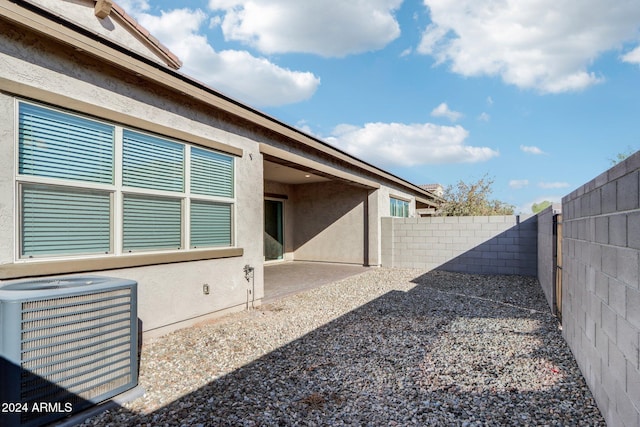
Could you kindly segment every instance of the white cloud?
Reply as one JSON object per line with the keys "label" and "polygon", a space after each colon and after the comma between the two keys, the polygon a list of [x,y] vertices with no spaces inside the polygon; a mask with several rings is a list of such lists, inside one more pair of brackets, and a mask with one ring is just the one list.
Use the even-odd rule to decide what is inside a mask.
{"label": "white cloud", "polygon": [[122,8],[129,14],[133,16],[145,11],[149,10],[150,6],[147,0],[117,0],[117,4]]}
{"label": "white cloud", "polygon": [[310,72],[293,71],[276,65],[264,58],[256,57],[245,51],[232,50],[216,51],[201,32],[201,28],[208,18],[207,14],[201,10],[175,9],[168,12],[163,11],[160,16],[143,13],[144,1],[131,4],[136,19],[183,61],[182,72],[230,96],[252,105],[261,106],[273,106],[294,103],[310,98],[320,84],[320,79]]}
{"label": "white cloud", "polygon": [[524,152],[529,154],[540,155],[547,154],[544,152],[539,148],[535,146],[530,146],[520,145],[520,149]]}
{"label": "white cloud", "polygon": [[630,63],[639,64],[640,64],[640,46],[639,46],[634,49],[621,57],[622,61]]}
{"label": "white cloud", "polygon": [[484,112],[478,116],[478,120],[484,122],[489,122],[490,120],[490,116],[488,113]]}
{"label": "white cloud", "polygon": [[465,145],[464,141],[468,136],[469,132],[460,126],[441,126],[430,123],[418,124],[386,123],[368,123],[361,127],[346,125],[339,125],[334,131],[332,137],[325,139],[331,144],[359,158],[381,167],[401,166],[406,167],[430,164],[469,163],[486,161],[500,154],[497,151],[487,147],[476,147]]}
{"label": "white cloud", "polygon": [[449,109],[448,105],[445,103],[441,103],[431,112],[431,116],[438,117],[447,117],[450,121],[454,122],[460,119],[463,115],[462,113],[454,111]]}
{"label": "white cloud", "polygon": [[549,0],[422,0],[429,9],[432,23],[424,31],[418,52],[435,56],[438,64],[449,63],[452,71],[465,76],[499,76],[507,83],[523,88],[536,89],[544,93],[555,93],[580,90],[603,81],[603,77],[588,69],[594,59],[604,52],[621,47],[623,42],[637,39],[640,23],[640,9],[636,1],[620,0],[584,0],[580,2]]}
{"label": "white cloud", "polygon": [[494,103],[494,101],[491,96],[488,96],[486,100],[487,107],[488,106],[492,106]]}
{"label": "white cloud", "polygon": [[381,49],[400,35],[400,27],[393,13],[401,6],[403,0],[355,0],[351,1],[335,0],[311,1],[289,0],[209,0],[210,9],[223,14],[221,28],[226,39],[242,42],[266,54],[296,52],[311,53],[327,57],[340,57],[351,54]]}
{"label": "white cloud", "polygon": [[412,48],[407,48],[400,53],[400,57],[406,57],[412,54],[413,50]]}
{"label": "white cloud", "polygon": [[508,185],[509,185],[510,188],[515,189],[520,189],[525,187],[529,185],[529,181],[525,179],[521,180],[510,180]]}
{"label": "white cloud", "polygon": [[538,182],[538,187],[546,189],[557,189],[566,188],[570,187],[570,184],[566,182],[540,182],[539,184]]}
{"label": "white cloud", "polygon": [[315,133],[310,126],[307,120],[301,119],[303,120],[299,120],[295,125],[295,128],[309,135],[317,137],[317,138],[321,138],[321,136],[316,134]]}

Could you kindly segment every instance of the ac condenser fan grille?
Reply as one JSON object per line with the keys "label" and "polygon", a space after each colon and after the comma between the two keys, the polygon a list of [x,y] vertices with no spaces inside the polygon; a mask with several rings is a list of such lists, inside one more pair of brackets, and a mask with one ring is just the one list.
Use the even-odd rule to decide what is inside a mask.
{"label": "ac condenser fan grille", "polygon": [[23,402],[63,401],[58,394],[61,388],[83,399],[92,400],[107,390],[125,385],[131,381],[131,347],[132,332],[130,328],[131,299],[130,288],[112,291],[27,302],[23,302],[22,343],[23,376],[22,383]]}
{"label": "ac condenser fan grille", "polygon": [[[137,385],[137,329],[136,282],[120,280],[120,285],[93,286],[89,291],[80,286],[76,289],[63,291],[63,295],[56,296],[56,289],[42,290],[35,298],[25,298],[13,304],[16,320],[14,327],[19,327],[19,342],[15,341],[15,354],[8,354],[6,358],[19,370],[19,376],[15,377],[14,389],[8,396],[29,408],[35,407],[43,402],[65,404],[75,412],[114,396]],[[19,424],[26,426],[38,425],[64,415],[55,415],[34,411],[25,411],[20,414]]]}

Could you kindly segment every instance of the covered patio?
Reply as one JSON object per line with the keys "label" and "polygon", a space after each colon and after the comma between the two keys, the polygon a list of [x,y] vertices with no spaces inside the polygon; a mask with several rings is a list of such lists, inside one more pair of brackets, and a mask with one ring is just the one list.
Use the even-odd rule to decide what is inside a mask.
{"label": "covered patio", "polygon": [[264,294],[263,303],[269,303],[286,296],[291,295],[315,288],[353,276],[364,272],[372,268],[359,265],[316,262],[292,261],[286,262],[267,264],[264,267]]}

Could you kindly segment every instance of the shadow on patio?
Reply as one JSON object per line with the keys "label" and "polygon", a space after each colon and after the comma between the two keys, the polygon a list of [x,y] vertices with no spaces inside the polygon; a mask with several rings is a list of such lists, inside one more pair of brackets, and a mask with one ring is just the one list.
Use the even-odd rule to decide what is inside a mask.
{"label": "shadow on patio", "polygon": [[[469,425],[605,425],[549,309],[536,279],[519,276],[479,276],[434,271],[416,276],[415,270],[376,269],[357,276],[357,281],[344,281],[283,300],[226,321],[174,333],[149,346],[142,368],[142,383],[150,392],[171,395],[172,379],[203,372],[212,379],[169,402],[133,402],[130,410],[123,408],[87,421],[87,425],[235,425]],[[319,318],[330,305],[328,291],[352,292],[356,301],[363,283],[395,283],[348,312],[339,314],[289,341],[277,325],[306,321],[295,312],[300,303],[315,305]],[[243,352],[256,355],[248,362],[219,376],[222,352]],[[282,341],[266,354],[256,351],[261,339]],[[151,375],[165,377],[149,385]]]}

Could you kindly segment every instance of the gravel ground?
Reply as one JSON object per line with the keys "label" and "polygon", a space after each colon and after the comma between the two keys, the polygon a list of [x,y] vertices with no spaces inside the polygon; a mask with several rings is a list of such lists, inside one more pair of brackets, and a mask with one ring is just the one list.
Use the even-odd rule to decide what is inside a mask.
{"label": "gravel ground", "polygon": [[147,394],[122,408],[88,419],[83,426],[163,425],[190,426],[307,426],[504,425],[596,426],[605,424],[554,319],[536,279],[518,276],[485,276],[380,268],[249,311],[230,315],[217,321],[182,330],[152,341],[143,347],[140,382]]}

